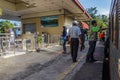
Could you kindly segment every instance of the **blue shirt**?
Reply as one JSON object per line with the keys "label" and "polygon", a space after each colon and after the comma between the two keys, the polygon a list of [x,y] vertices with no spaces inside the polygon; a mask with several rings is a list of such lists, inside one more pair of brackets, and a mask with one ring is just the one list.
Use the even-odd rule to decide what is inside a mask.
{"label": "blue shirt", "polygon": [[79,27],[77,26],[72,26],[69,31],[68,34],[71,38],[79,38],[79,35],[81,35],[81,31]]}

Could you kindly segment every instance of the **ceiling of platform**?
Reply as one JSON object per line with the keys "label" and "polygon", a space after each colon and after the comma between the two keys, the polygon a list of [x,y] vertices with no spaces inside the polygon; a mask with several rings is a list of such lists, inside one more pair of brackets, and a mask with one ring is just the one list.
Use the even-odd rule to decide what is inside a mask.
{"label": "ceiling of platform", "polygon": [[[13,7],[7,7],[9,6],[5,5],[0,6],[3,10],[3,14],[5,15],[14,16],[20,16],[18,17],[25,15],[35,13],[39,13],[48,11],[52,11],[64,9],[70,12],[71,13],[73,13],[69,16],[75,16],[75,15],[81,19],[85,19],[89,18],[89,16],[86,12],[82,10],[83,9],[79,7],[74,1],[78,1],[76,0],[1,0],[4,2],[2,3],[7,3]],[[0,3],[1,5],[1,1]]]}
{"label": "ceiling of platform", "polygon": [[10,2],[14,4],[18,4],[24,2],[21,0],[4,0]]}

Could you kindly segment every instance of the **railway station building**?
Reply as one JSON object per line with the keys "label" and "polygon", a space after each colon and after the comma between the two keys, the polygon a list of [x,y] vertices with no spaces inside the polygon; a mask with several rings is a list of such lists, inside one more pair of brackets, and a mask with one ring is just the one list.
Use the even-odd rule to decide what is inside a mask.
{"label": "railway station building", "polygon": [[64,26],[71,27],[73,20],[82,21],[87,21],[93,18],[91,18],[91,17],[80,3],[78,0],[0,0],[0,6],[2,13],[1,17],[2,19],[17,20],[22,22],[22,33],[25,34],[27,32],[32,32],[30,33],[39,32],[46,32],[52,35],[53,34],[61,34],[62,26]]}

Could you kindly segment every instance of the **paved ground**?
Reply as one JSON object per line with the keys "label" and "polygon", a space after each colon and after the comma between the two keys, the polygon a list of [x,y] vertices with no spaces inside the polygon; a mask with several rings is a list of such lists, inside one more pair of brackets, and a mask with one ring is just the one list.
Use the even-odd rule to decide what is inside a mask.
{"label": "paved ground", "polygon": [[94,56],[95,56],[95,59],[99,61],[92,63],[83,63],[85,64],[81,67],[83,68],[80,68],[78,72],[76,74],[71,80],[102,80],[102,69],[103,65],[104,53],[104,46],[99,44],[97,44],[97,45]]}
{"label": "paved ground", "polygon": [[[61,54],[62,50],[62,47],[60,46],[56,46],[56,47],[49,49],[43,50],[39,53],[29,53],[22,55],[9,58],[6,59],[0,58],[0,80],[54,80],[58,78],[60,74],[64,72],[72,65],[75,65],[72,62],[72,61],[69,48],[68,47],[68,51],[67,54]],[[85,54],[88,48],[85,48],[87,49],[82,52],[80,52],[78,53],[78,57],[82,59],[86,54]],[[63,77],[62,75],[61,77]]]}
{"label": "paved ground", "polygon": [[[72,61],[70,53],[68,52],[69,53],[65,54],[62,55],[58,58],[50,65],[42,70],[37,72],[34,74],[33,74],[23,80],[60,80],[64,79],[64,78],[67,74],[70,70],[71,72],[71,68],[74,68],[74,64],[75,65]],[[82,52],[81,53],[79,49],[78,55],[78,59],[82,60],[86,55],[87,47],[86,50],[85,50]],[[64,74],[65,72],[65,75],[62,75],[62,72]],[[81,66],[83,63],[82,61]]]}
{"label": "paved ground", "polygon": [[[42,50],[42,51],[38,53],[34,52],[35,53],[29,53],[22,55],[9,58],[5,59],[4,58],[0,58],[0,80],[19,80],[16,78],[22,77],[23,77],[23,78],[28,76],[34,73],[39,69],[41,70],[43,67],[47,66],[54,61],[54,58],[55,60],[58,56],[59,54],[60,56],[62,47],[61,46],[57,46],[51,49]],[[21,78],[20,80],[22,80]]]}
{"label": "paved ground", "polygon": [[[78,60],[79,62],[73,64],[71,59],[69,47],[68,49],[68,53],[66,54],[61,54],[62,50],[62,48],[61,46],[57,46],[53,48],[49,49],[42,50],[40,53],[29,53],[22,55],[9,58],[5,59],[1,58],[0,61],[0,80],[64,80],[70,80],[72,76],[74,79],[72,80],[101,80],[96,78],[101,78],[102,63],[101,62],[89,64],[90,63],[85,63],[85,57],[88,50],[88,46],[86,42],[86,48],[81,53],[79,49],[78,56]],[[97,45],[96,53],[95,56],[98,60],[102,60],[103,56],[100,54],[103,49],[103,46],[101,45]],[[95,79],[92,79],[89,77],[94,76],[91,73],[98,75]],[[98,73],[94,73],[92,72],[97,72],[98,70]],[[76,75],[74,78],[73,76],[76,74]],[[83,79],[84,77],[86,79]],[[83,68],[82,66],[83,64]],[[77,71],[77,75],[76,73]],[[83,78],[81,78],[82,76]],[[87,75],[89,76],[86,76]]]}

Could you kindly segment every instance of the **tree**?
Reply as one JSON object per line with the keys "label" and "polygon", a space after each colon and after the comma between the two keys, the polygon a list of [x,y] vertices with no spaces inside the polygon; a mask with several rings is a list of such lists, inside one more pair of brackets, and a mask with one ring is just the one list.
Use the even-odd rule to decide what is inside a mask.
{"label": "tree", "polygon": [[103,28],[107,28],[108,26],[108,17],[105,15],[99,15],[94,18],[97,22],[98,24],[98,26],[102,26]]}
{"label": "tree", "polygon": [[102,15],[102,18],[103,22],[106,22],[104,23],[108,22],[108,17],[106,15]]}
{"label": "tree", "polygon": [[108,25],[108,17],[105,15],[97,15],[97,11],[98,11],[96,7],[92,7],[87,9],[88,13],[92,16],[93,19],[97,21],[98,25],[99,26],[103,26],[101,27],[106,28]]}
{"label": "tree", "polygon": [[0,24],[0,33],[6,33],[4,32],[8,31],[9,28],[14,28],[14,25],[8,21],[1,21]]}
{"label": "tree", "polygon": [[98,10],[97,9],[96,7],[90,7],[92,8],[87,8],[88,13],[93,17],[91,18],[95,18],[96,15]]}

